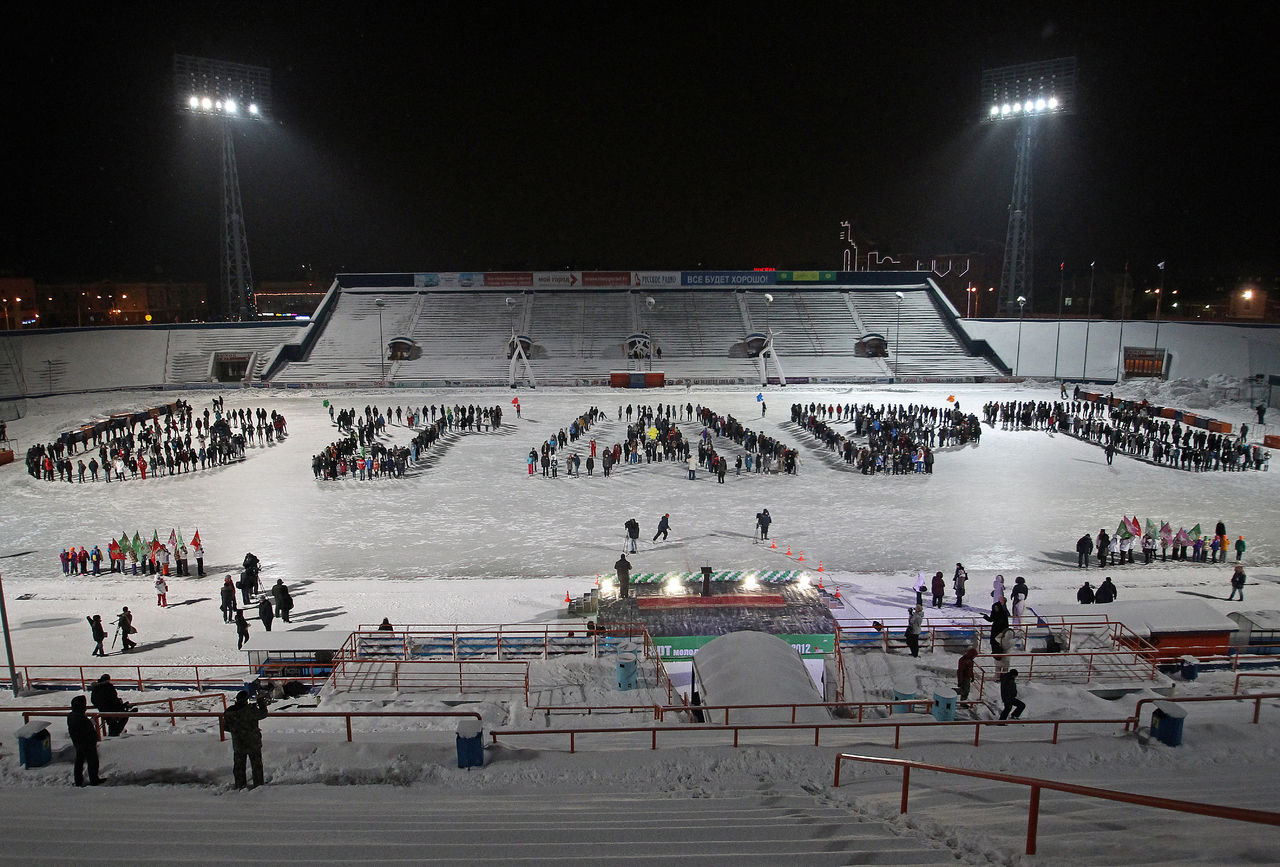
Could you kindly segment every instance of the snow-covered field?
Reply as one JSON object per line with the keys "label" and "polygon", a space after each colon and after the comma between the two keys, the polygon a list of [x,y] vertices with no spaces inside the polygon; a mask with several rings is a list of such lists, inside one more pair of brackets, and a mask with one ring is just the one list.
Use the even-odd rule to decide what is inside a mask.
{"label": "snow-covered field", "polygon": [[[1027,576],[1034,604],[1072,604],[1083,575],[1075,568],[1074,540],[1133,515],[1188,527],[1225,521],[1229,536],[1247,538],[1248,603],[1227,603],[1229,565],[1169,563],[1089,570],[1090,580],[1112,574],[1124,600],[1202,598],[1221,612],[1280,608],[1277,473],[1188,474],[1118,456],[1110,467],[1097,447],[1045,432],[985,430],[980,445],[939,450],[933,475],[868,478],[846,470],[786,422],[791,402],[944,404],[951,395],[973,414],[988,400],[1055,399],[1058,389],[1028,384],[791,388],[767,391],[768,417],[761,418],[755,389],[669,389],[656,393],[595,389],[519,392],[523,418],[516,420],[509,391],[228,391],[227,406],[281,411],[290,433],[283,443],[250,449],[246,462],[190,475],[91,486],[37,481],[23,472],[21,450],[86,420],[154,403],[156,392],[73,395],[30,402],[27,417],[9,424],[20,462],[0,469],[0,565],[17,663],[87,665],[92,644],[84,616],[134,610],[139,650],[104,663],[242,663],[218,608],[218,586],[250,550],[262,560],[264,584],[283,577],[295,594],[292,630],[344,634],[360,623],[521,623],[550,619],[616,560],[627,517],[643,525],[638,570],[795,568],[782,545],[818,564],[861,614],[891,617],[911,600],[915,573],[968,567],[970,600],[981,606],[995,573]],[[488,768],[469,774],[452,766],[452,722],[420,727],[373,724],[347,746],[338,727],[320,734],[282,720],[266,724],[269,788],[227,808],[230,749],[206,726],[131,725],[132,735],[102,745],[104,773],[118,785],[77,793],[66,760],[36,772],[17,769],[8,715],[0,735],[0,802],[41,828],[69,827],[86,839],[106,826],[150,835],[168,807],[183,815],[183,839],[217,838],[202,808],[253,823],[254,811],[306,808],[331,812],[354,800],[383,805],[383,814],[443,798],[518,814],[519,795],[610,798],[637,791],[655,798],[796,795],[876,818],[945,860],[1016,862],[1024,824],[1025,791],[913,776],[913,813],[896,819],[897,772],[848,768],[857,785],[829,790],[835,747],[893,756],[887,734],[834,736],[820,748],[760,734],[741,752],[708,740],[659,751],[613,750],[584,737],[575,756],[560,738],[490,748]],[[1277,709],[1267,705],[1257,728],[1241,706],[1193,708],[1183,748],[1146,747],[1115,729],[1064,729],[1064,744],[1049,747],[1045,731],[1003,730],[975,749],[969,735],[907,736],[898,755],[1244,806],[1270,806],[1280,757],[1269,736]],[[595,404],[609,419],[590,432],[602,446],[622,439],[619,403],[657,402],[708,406],[800,448],[800,474],[688,479],[681,463],[622,466],[612,478],[528,478],[527,451]],[[1049,863],[1132,863],[1148,860],[1271,862],[1277,837],[1271,829],[1070,800],[1072,808],[1054,814],[1047,794],[1040,849]],[[322,401],[362,409],[376,398],[380,406],[470,403],[505,407],[503,430],[463,434],[401,480],[317,482],[309,458],[337,436]],[[159,609],[146,577],[63,577],[57,555],[64,545],[103,546],[124,531],[167,537],[171,527],[205,541],[207,578],[170,578],[169,608]],[[1027,683],[1028,718],[1124,717],[1136,699],[1107,703],[1072,689]],[[1215,385],[1177,383],[1143,394],[1257,429],[1247,404],[1206,406]],[[341,824],[314,828],[306,860],[406,857],[344,835]],[[0,819],[1,857],[60,860],[76,850],[46,847],[11,819]],[[538,669],[534,680],[579,683],[586,699],[614,704],[604,663],[595,670]],[[496,701],[485,706],[486,728],[529,725],[518,708]],[[412,696],[342,697],[335,702],[420,708],[440,705]],[[920,676],[949,681],[956,658],[942,653],[920,660]],[[778,551],[753,544],[754,514],[768,507]],[[1230,678],[1212,673],[1181,690],[1229,692]],[[648,543],[661,514],[671,515],[671,541]],[[709,840],[690,838],[691,854],[710,857],[718,851]],[[549,857],[577,857],[566,844],[538,850]],[[386,439],[405,444],[412,431],[393,424]],[[67,693],[20,700],[63,706]],[[285,843],[252,857],[289,857]],[[66,744],[64,725],[54,722],[55,749]],[[208,393],[182,394],[201,410]],[[1121,830],[1094,835],[1094,822]],[[174,853],[145,849],[159,861]]]}

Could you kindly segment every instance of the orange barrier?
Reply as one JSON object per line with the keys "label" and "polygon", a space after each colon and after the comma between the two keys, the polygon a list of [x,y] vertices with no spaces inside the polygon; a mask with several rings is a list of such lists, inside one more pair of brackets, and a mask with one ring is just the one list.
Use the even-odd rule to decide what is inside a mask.
{"label": "orange barrier", "polygon": [[1233,692],[1239,694],[1239,689],[1240,679],[1244,677],[1261,678],[1275,678],[1280,677],[1280,673],[1270,672],[1238,672],[1234,678]]}
{"label": "orange barrier", "polygon": [[[933,699],[910,699],[856,702],[829,702],[725,705],[688,704],[667,706],[655,706],[655,719],[664,720],[667,712],[684,713],[718,711],[724,711],[724,725],[729,725],[730,710],[767,709],[791,709],[791,724],[796,724],[796,711],[800,708],[825,708],[831,710],[857,711],[857,722],[863,722],[865,708],[884,708],[891,712],[895,708],[903,708],[904,713],[930,713],[934,704]],[[956,701],[956,707],[971,707],[982,704],[982,701]]]}
{"label": "orange barrier", "polygon": [[1036,855],[1040,793],[1042,788],[1096,798],[1207,816],[1272,825],[1280,825],[1280,812],[1228,807],[1110,790],[1093,787],[1009,774],[975,770],[915,761],[849,754],[837,754],[833,787],[840,787],[840,771],[843,762],[850,761],[902,767],[903,775],[900,814],[907,813],[911,768],[1002,782],[1006,782],[1031,787],[1026,838],[1026,855]]}
{"label": "orange barrier", "polygon": [[[117,688],[144,690],[169,688],[202,690],[209,689],[239,690],[247,682],[263,677],[273,677],[282,666],[251,666],[246,664],[178,665],[124,665],[99,664],[95,665],[21,665],[16,667],[21,674],[23,682],[33,687],[60,689],[77,686],[87,692],[102,673],[108,673]],[[280,679],[297,680],[315,686],[323,684],[327,678],[311,675]],[[5,678],[0,683],[9,683]]]}

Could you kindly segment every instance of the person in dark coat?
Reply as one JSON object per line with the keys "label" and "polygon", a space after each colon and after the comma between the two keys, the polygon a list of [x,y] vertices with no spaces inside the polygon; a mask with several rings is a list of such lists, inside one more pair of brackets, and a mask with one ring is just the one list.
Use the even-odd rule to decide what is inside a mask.
{"label": "person in dark coat", "polygon": [[87,764],[88,776],[88,785],[97,786],[102,782],[99,773],[99,760],[97,751],[98,735],[96,727],[88,718],[86,713],[87,701],[83,695],[73,697],[71,704],[71,711],[67,717],[68,734],[75,748],[74,773],[74,782],[77,787],[85,787],[84,771]]}
{"label": "person in dark coat", "polygon": [[623,553],[614,565],[617,575],[619,587],[619,594],[621,598],[627,598],[629,595],[629,580],[631,568],[631,564]]}
{"label": "person in dark coat", "polygon": [[390,623],[389,618],[384,618],[377,628],[377,631],[390,632],[394,632],[394,626]]}
{"label": "person in dark coat", "polygon": [[931,582],[932,602],[934,608],[941,608],[943,603],[943,598],[945,594],[945,580],[941,571],[937,571],[933,577]]}
{"label": "person in dark coat", "polygon": [[637,553],[637,543],[639,536],[640,528],[638,523],[634,517],[628,519],[624,524],[624,526],[630,546],[630,553]]}
{"label": "person in dark coat", "polygon": [[[103,674],[90,690],[90,703],[101,713],[126,713],[132,708],[121,700],[108,674]],[[127,723],[127,717],[120,716],[107,718],[106,723],[108,735],[117,736],[122,733]]]}
{"label": "person in dark coat", "polygon": [[121,639],[122,652],[126,652],[137,646],[130,636],[136,632],[136,628],[132,626],[132,615],[126,605],[118,616],[117,623]]}
{"label": "person in dark coat", "polygon": [[264,594],[260,599],[258,605],[258,611],[260,619],[264,627],[265,631],[270,632],[274,616],[272,600]]}
{"label": "person in dark coat", "polygon": [[1108,575],[1097,589],[1094,595],[1094,601],[1099,604],[1106,604],[1114,601],[1117,597],[1117,589]]}
{"label": "person in dark coat", "polygon": [[234,613],[237,609],[236,594],[236,589],[232,581],[232,576],[228,573],[224,579],[224,583],[220,590],[221,600],[221,610],[223,614],[224,623],[229,623],[233,621]]}
{"label": "person in dark coat", "polygon": [[95,647],[91,654],[95,656],[105,656],[106,654],[103,648],[103,642],[107,636],[105,629],[102,624],[100,615],[95,615],[86,618],[91,628],[92,636],[95,642]]}
{"label": "person in dark coat", "polygon": [[656,541],[660,535],[665,542],[667,540],[669,531],[669,514],[665,513],[660,519],[657,526],[657,530],[654,535],[652,541]]}
{"label": "person in dark coat", "polygon": [[1009,627],[1009,612],[1003,596],[993,603],[990,615],[982,614],[983,618],[991,623],[990,640],[991,652],[995,654],[1001,654],[1003,650],[998,641],[997,637],[1004,633]]}
{"label": "person in dark coat", "polygon": [[1000,689],[1003,706],[999,719],[1003,720],[1008,718],[1019,719],[1026,707],[1025,703],[1018,699],[1016,679],[1019,673],[1017,669],[1011,669],[1000,677]]}
{"label": "person in dark coat", "polygon": [[265,693],[261,694],[256,705],[250,705],[247,692],[242,690],[238,693],[233,705],[224,712],[221,723],[223,731],[231,734],[233,751],[233,774],[236,789],[243,789],[247,786],[246,771],[246,759],[252,767],[253,789],[264,784],[264,775],[262,757],[262,741],[259,722],[268,715]]}
{"label": "person in dark coat", "polygon": [[1087,581],[1077,590],[1077,601],[1081,604],[1093,604],[1096,600],[1096,594],[1089,581]]}
{"label": "person in dark coat", "polygon": [[770,515],[768,509],[763,509],[757,516],[757,526],[760,532],[760,538],[763,540],[769,540],[769,528],[772,520]]}
{"label": "person in dark coat", "polygon": [[278,579],[271,592],[276,605],[276,614],[284,623],[290,623],[289,614],[294,604],[288,589],[282,579]]}
{"label": "person in dark coat", "polygon": [[977,648],[969,648],[960,658],[957,665],[958,694],[961,701],[967,701],[975,675],[975,666],[974,662],[978,653]]}
{"label": "person in dark coat", "polygon": [[1076,548],[1078,556],[1078,567],[1088,568],[1094,544],[1090,535],[1086,533],[1077,542]]}
{"label": "person in dark coat", "polygon": [[1099,559],[1099,563],[1101,567],[1107,566],[1107,558],[1109,553],[1110,537],[1103,528],[1098,535],[1096,546],[1097,555]]}
{"label": "person in dark coat", "polygon": [[965,587],[967,580],[967,573],[961,563],[957,563],[953,579],[953,585],[957,599],[956,604],[957,607],[962,607],[965,593]]}
{"label": "person in dark coat", "polygon": [[249,626],[247,620],[245,619],[243,610],[237,610],[234,622],[236,626],[238,639],[237,642],[237,650],[242,649],[243,645],[249,641]]}

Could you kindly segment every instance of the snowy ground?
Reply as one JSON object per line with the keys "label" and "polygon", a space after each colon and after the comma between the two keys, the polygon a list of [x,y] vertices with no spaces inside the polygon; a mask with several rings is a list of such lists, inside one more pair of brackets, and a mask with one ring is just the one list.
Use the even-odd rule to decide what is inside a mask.
{"label": "snowy ground", "polygon": [[[762,420],[754,389],[667,390],[654,394],[596,389],[520,392],[523,419],[516,420],[507,390],[379,394],[379,404],[503,404],[504,429],[461,436],[425,467],[400,480],[316,482],[309,458],[337,436],[321,400],[362,409],[375,395],[365,391],[227,393],[227,405],[278,409],[289,421],[285,442],[251,450],[245,463],[193,475],[85,486],[32,480],[18,463],[0,469],[0,565],[18,664],[94,663],[85,615],[99,612],[107,623],[125,604],[134,611],[139,651],[104,663],[242,663],[218,609],[218,585],[250,549],[261,558],[265,583],[283,578],[295,591],[294,631],[345,633],[360,623],[514,623],[547,620],[612,566],[628,516],[640,520],[644,543],[635,563],[640,570],[795,568],[795,559],[752,543],[754,514],[769,507],[776,539],[824,570],[861,614],[892,616],[911,600],[914,573],[968,567],[971,602],[982,604],[995,573],[1027,576],[1034,604],[1068,604],[1084,576],[1075,567],[1074,542],[1082,533],[1115,528],[1121,514],[1211,528],[1218,519],[1249,542],[1247,605],[1225,602],[1230,566],[1161,564],[1088,571],[1091,581],[1110,573],[1125,600],[1203,598],[1220,611],[1280,608],[1280,528],[1274,519],[1280,473],[1189,474],[1120,457],[1108,468],[1100,449],[1065,436],[986,429],[980,445],[940,450],[933,476],[867,478],[838,466],[786,421],[790,402],[945,403],[950,394],[977,415],[985,400],[1056,399],[1058,389],[1024,385],[792,388],[766,392],[770,414]],[[349,748],[337,734],[299,730],[282,720],[268,730],[269,799],[328,801],[309,782],[364,784],[389,779],[430,793],[491,787],[503,791],[551,786],[574,793],[641,787],[647,791],[730,793],[771,778],[777,791],[810,790],[871,815],[892,816],[897,776],[870,769],[854,773],[884,783],[826,793],[838,738],[818,749],[795,745],[736,753],[728,747],[592,756],[567,756],[556,739],[491,750],[492,766],[471,776],[450,768],[451,724],[399,733],[387,725]],[[1235,804],[1266,803],[1280,756],[1265,735],[1276,709],[1263,708],[1263,727],[1248,726],[1246,709],[1193,710],[1184,750],[1145,748],[1115,733],[1078,732],[1056,750],[1035,735],[1001,734],[1010,744],[975,749],[933,738],[900,754],[1098,784],[1131,783],[1132,789]],[[692,483],[679,463],[622,467],[613,478],[529,479],[524,465],[528,450],[595,404],[611,419],[591,432],[602,445],[621,439],[618,404],[658,400],[706,405],[801,448],[799,476],[730,476],[722,486],[703,473]],[[170,735],[155,725],[103,748],[104,772],[123,785],[147,784],[195,804],[226,792],[229,750],[212,735]],[[56,554],[65,545],[102,546],[123,531],[167,537],[170,527],[199,532],[207,548],[206,578],[170,578],[170,607],[160,611],[145,577],[63,577]],[[964,860],[1017,860],[1025,794],[1014,791],[996,821],[967,801],[900,828],[947,846]],[[114,393],[30,401],[28,416],[8,426],[20,450],[83,421],[155,401],[157,393]],[[47,805],[51,815],[72,796],[65,762],[38,773],[15,770],[9,716],[0,732],[0,799]],[[1136,821],[1202,829],[1234,847],[1203,854],[1208,861],[1264,861],[1255,845],[1276,838],[1268,829],[1139,814]],[[1127,716],[1134,701],[1106,704],[1065,688],[1026,686],[1030,717]],[[1108,843],[1090,863],[1127,863],[1151,856],[1195,860],[1174,841],[1166,851],[1130,837],[1129,844]],[[1214,388],[1179,385],[1177,404],[1238,423],[1254,420],[1248,406],[1197,403]],[[486,727],[526,724],[508,705],[485,706]],[[671,514],[672,540],[649,545],[656,519]],[[955,658],[941,654],[921,663],[943,681]],[[848,745],[878,755],[893,754],[882,739]],[[104,804],[134,796],[113,788],[88,794]],[[1229,692],[1230,682],[1206,676],[1194,688]],[[550,680],[592,676],[551,669],[537,675]],[[407,443],[411,431],[393,425],[388,440]],[[208,404],[205,393],[190,393],[197,410]],[[55,722],[55,748],[66,742],[62,725]],[[421,699],[390,697],[423,708]]]}

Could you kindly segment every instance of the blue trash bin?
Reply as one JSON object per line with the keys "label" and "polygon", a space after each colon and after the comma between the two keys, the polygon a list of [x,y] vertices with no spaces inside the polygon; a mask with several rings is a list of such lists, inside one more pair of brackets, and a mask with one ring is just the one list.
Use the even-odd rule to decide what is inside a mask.
{"label": "blue trash bin", "polygon": [[484,767],[483,741],[483,733],[480,721],[472,719],[464,719],[458,724],[456,735],[458,762],[458,768]]}
{"label": "blue trash bin", "polygon": [[1190,655],[1185,655],[1180,658],[1181,665],[1180,672],[1182,679],[1189,681],[1197,680],[1198,676],[1199,666],[1200,662],[1198,658]]}
{"label": "blue trash bin", "polygon": [[956,696],[950,696],[934,693],[931,713],[937,721],[955,721],[956,717]]}
{"label": "blue trash bin", "polygon": [[1175,747],[1180,746],[1182,742],[1184,724],[1186,713],[1185,709],[1175,703],[1162,701],[1157,703],[1152,715],[1151,736],[1168,746]]}
{"label": "blue trash bin", "polygon": [[19,762],[27,769],[38,768],[50,764],[52,758],[51,745],[51,737],[48,731],[50,723],[46,721],[33,721],[19,728],[15,733],[18,743],[18,754]]}
{"label": "blue trash bin", "polygon": [[[902,701],[913,700],[916,698],[916,692],[912,689],[904,685],[897,685],[894,689],[894,702]],[[905,714],[910,711],[906,705],[892,705],[892,714]]]}
{"label": "blue trash bin", "polygon": [[616,665],[616,673],[618,689],[625,691],[635,690],[637,686],[637,655],[633,652],[625,652],[620,655]]}

